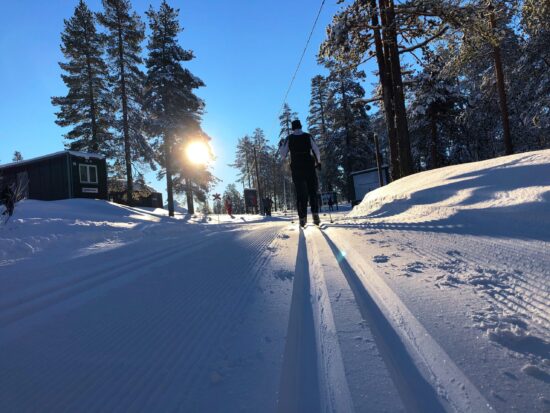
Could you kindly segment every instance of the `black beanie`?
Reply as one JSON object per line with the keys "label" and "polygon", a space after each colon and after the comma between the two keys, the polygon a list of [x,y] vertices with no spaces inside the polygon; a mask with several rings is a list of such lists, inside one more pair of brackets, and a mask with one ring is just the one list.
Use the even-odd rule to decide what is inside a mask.
{"label": "black beanie", "polygon": [[297,119],[292,121],[291,126],[292,130],[301,129],[302,129],[302,125],[300,121],[300,120]]}

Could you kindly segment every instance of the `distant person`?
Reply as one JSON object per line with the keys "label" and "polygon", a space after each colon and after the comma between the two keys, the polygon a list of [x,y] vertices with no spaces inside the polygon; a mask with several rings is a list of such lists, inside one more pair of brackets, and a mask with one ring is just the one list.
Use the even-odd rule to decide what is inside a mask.
{"label": "distant person", "polygon": [[300,226],[304,227],[307,222],[307,204],[309,199],[314,224],[319,225],[320,221],[318,199],[317,195],[318,189],[318,181],[316,171],[321,166],[319,149],[311,135],[302,131],[302,126],[300,120],[294,120],[292,123],[292,134],[286,138],[281,140],[279,144],[279,150],[284,160],[290,151],[290,163],[292,175],[296,193],[298,214]]}
{"label": "distant person", "polygon": [[264,212],[266,216],[271,216],[272,210],[273,200],[272,202],[271,198],[267,197],[264,201]]}
{"label": "distant person", "polygon": [[233,212],[232,206],[232,202],[230,197],[226,197],[225,202],[225,208],[227,212],[230,217],[233,217],[232,210]]}
{"label": "distant person", "polygon": [[6,209],[3,211],[2,215],[8,215],[10,218],[13,214],[15,206],[15,193],[9,185],[6,185],[2,191],[0,195],[0,203],[4,205]]}
{"label": "distant person", "polygon": [[330,212],[334,211],[333,207],[334,203],[332,196],[331,194],[328,199],[328,207]]}

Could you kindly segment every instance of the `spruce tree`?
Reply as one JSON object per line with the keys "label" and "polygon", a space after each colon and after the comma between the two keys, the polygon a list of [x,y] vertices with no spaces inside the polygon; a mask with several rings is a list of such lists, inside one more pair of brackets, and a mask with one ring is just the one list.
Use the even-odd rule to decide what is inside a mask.
{"label": "spruce tree", "polygon": [[112,111],[111,98],[108,85],[108,71],[107,66],[103,59],[104,43],[104,36],[96,31],[96,20],[93,14],[83,0],[81,0],[75,9],[74,15],[69,19],[64,21],[64,30],[61,36],[62,43],[61,49],[67,61],[58,63],[64,72],[62,79],[68,89],[67,95],[60,97],[52,97],[52,104],[61,108],[56,114],[57,118],[56,123],[63,127],[73,127],[64,136],[69,141],[67,145],[71,150],[98,152],[108,155],[112,137],[110,130],[112,123]]}
{"label": "spruce tree", "polygon": [[413,153],[417,169],[434,169],[453,162],[453,158],[457,150],[457,143],[452,133],[458,129],[457,119],[459,105],[464,104],[464,100],[459,94],[458,79],[445,73],[445,65],[451,58],[448,51],[443,48],[436,48],[432,51],[428,49],[424,54],[425,60],[421,71],[413,79],[410,92],[412,96],[410,107]]}
{"label": "spruce tree", "polygon": [[309,115],[307,119],[308,125],[308,131],[316,141],[320,149],[323,169],[319,172],[320,183],[322,190],[331,192],[341,185],[341,172],[339,168],[340,162],[335,143],[329,126],[330,116],[329,110],[330,104],[329,99],[328,80],[320,74],[312,78],[311,85],[311,98],[309,108]]}
{"label": "spruce tree", "polygon": [[339,159],[339,166],[343,171],[343,178],[345,185],[341,188],[350,202],[355,199],[353,180],[351,173],[355,171],[361,170],[373,165],[374,155],[370,144],[367,139],[370,127],[368,118],[359,102],[364,98],[364,90],[359,81],[365,78],[365,73],[337,64],[329,66],[331,71],[328,80],[328,115],[331,126],[331,143]]}
{"label": "spruce tree", "polygon": [[[131,10],[131,4],[129,0],[102,0],[104,11],[98,15],[98,20],[107,30],[107,53],[109,61],[109,68],[114,96],[117,102],[117,119],[115,127],[122,139],[121,144],[114,145],[115,155],[123,159],[126,172],[127,188],[127,201],[130,206],[133,202],[133,184],[132,161],[144,159],[150,161],[151,154],[146,141],[142,133],[143,127],[143,115],[141,111],[144,75],[140,69],[142,63],[141,52],[141,44],[144,38],[144,25],[139,16]],[[119,150],[123,147],[123,152]]]}
{"label": "spruce tree", "polygon": [[[163,0],[157,12],[151,7],[147,13],[151,32],[147,47],[149,52],[146,61],[147,73],[145,85],[145,108],[151,120],[147,126],[159,154],[158,158],[165,171],[167,186],[168,203],[170,217],[174,214],[173,199],[173,184],[172,180],[176,167],[176,157],[172,155],[176,149],[180,149],[192,139],[203,139],[200,123],[204,105],[203,101],[194,94],[193,90],[205,85],[202,81],[188,70],[182,67],[182,63],[194,59],[193,51],[185,50],[178,44],[177,36],[183,30],[178,21],[179,10],[171,7]],[[192,202],[192,193],[188,193],[188,203]],[[187,176],[188,188],[191,188],[190,176]],[[189,212],[193,213],[193,206],[189,204]]]}

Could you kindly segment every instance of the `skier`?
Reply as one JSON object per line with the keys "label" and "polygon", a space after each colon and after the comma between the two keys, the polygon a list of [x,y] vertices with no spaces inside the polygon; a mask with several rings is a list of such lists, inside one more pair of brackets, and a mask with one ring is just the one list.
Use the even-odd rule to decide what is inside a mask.
{"label": "skier", "polygon": [[290,151],[291,171],[296,193],[298,214],[300,226],[304,227],[307,221],[307,203],[309,199],[314,224],[319,225],[320,221],[319,214],[319,208],[317,196],[318,186],[317,174],[315,169],[321,167],[319,149],[311,135],[302,131],[302,126],[300,120],[294,120],[291,125],[293,133],[286,138],[281,140],[279,144],[279,150],[284,161]]}
{"label": "skier", "polygon": [[328,199],[328,205],[329,211],[333,212],[333,207],[334,203],[333,201],[332,194],[331,194]]}
{"label": "skier", "polygon": [[265,216],[271,216],[271,214],[273,202],[270,197],[266,197],[264,200],[264,210]]}
{"label": "skier", "polygon": [[225,208],[228,214],[231,218],[233,218],[232,209],[232,202],[230,197],[226,197],[225,202]]}

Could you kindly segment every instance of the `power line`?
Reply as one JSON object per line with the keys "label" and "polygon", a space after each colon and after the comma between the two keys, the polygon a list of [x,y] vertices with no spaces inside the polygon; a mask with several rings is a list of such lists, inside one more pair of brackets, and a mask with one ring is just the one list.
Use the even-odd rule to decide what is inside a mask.
{"label": "power line", "polygon": [[325,4],[326,0],[322,0],[320,7],[307,40],[299,61],[295,71],[293,75],[287,90],[285,94],[281,108],[282,109],[292,88],[298,72],[300,68],[304,57],[307,50],[312,37],[320,16],[323,8]]}

